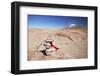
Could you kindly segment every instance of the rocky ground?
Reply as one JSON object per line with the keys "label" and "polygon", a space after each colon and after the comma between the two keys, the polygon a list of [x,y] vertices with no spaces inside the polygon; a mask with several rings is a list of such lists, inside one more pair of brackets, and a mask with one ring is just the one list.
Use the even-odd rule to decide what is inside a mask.
{"label": "rocky ground", "polygon": [[[52,30],[48,29],[29,29],[28,32],[28,55],[27,53],[28,57],[28,60],[48,60],[63,59],[78,59],[87,58],[88,56],[88,52],[87,48],[88,50],[87,37],[87,31],[83,29],[78,29],[80,28],[76,29],[77,28],[73,29],[56,29]],[[59,46],[59,50],[58,50],[54,53],[53,53],[48,56],[42,55],[44,54],[40,52],[43,48],[44,39],[45,41],[48,38],[52,38],[52,41],[53,39],[56,44],[58,48]]]}

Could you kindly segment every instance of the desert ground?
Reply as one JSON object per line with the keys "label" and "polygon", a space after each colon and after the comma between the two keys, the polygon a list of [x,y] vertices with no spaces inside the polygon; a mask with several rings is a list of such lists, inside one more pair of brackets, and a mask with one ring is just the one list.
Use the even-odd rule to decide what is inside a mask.
{"label": "desert ground", "polygon": [[[36,60],[48,60],[63,59],[83,59],[88,57],[88,52],[87,48],[88,50],[87,37],[87,31],[83,29],[79,28],[65,29],[41,29],[31,28],[33,29],[28,29],[28,47],[27,56],[28,54],[27,58],[29,61]],[[40,51],[44,48],[42,47],[43,45],[44,40],[49,39],[47,38],[52,38],[56,44],[57,46],[58,48],[59,46],[59,50],[58,50],[54,53],[48,56],[43,55]]]}

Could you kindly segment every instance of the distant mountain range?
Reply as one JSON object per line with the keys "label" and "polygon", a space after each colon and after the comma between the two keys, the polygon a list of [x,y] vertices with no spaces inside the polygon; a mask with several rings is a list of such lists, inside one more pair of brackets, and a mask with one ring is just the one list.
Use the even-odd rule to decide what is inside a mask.
{"label": "distant mountain range", "polygon": [[74,24],[71,24],[65,28],[75,28],[79,26],[75,24]]}
{"label": "distant mountain range", "polygon": [[64,25],[66,26],[62,29],[66,29],[77,28],[85,28],[86,29],[88,27],[84,27],[76,24],[71,24],[69,25]]}

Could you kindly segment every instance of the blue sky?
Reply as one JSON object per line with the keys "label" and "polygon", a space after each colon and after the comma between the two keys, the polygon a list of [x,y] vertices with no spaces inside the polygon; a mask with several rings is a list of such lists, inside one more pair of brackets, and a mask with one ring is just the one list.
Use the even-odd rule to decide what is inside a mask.
{"label": "blue sky", "polygon": [[64,16],[57,16],[43,15],[28,15],[28,24],[29,28],[38,28],[45,29],[43,28],[48,29],[58,29],[66,27],[72,24],[75,24],[83,27],[87,27],[88,23],[88,21],[87,17],[78,17]]}

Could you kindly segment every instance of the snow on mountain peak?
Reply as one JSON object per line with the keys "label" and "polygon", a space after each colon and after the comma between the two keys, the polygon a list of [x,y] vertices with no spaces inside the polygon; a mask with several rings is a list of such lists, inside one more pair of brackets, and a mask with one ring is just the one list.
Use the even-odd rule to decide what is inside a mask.
{"label": "snow on mountain peak", "polygon": [[72,24],[67,27],[70,28],[76,27],[76,24]]}

